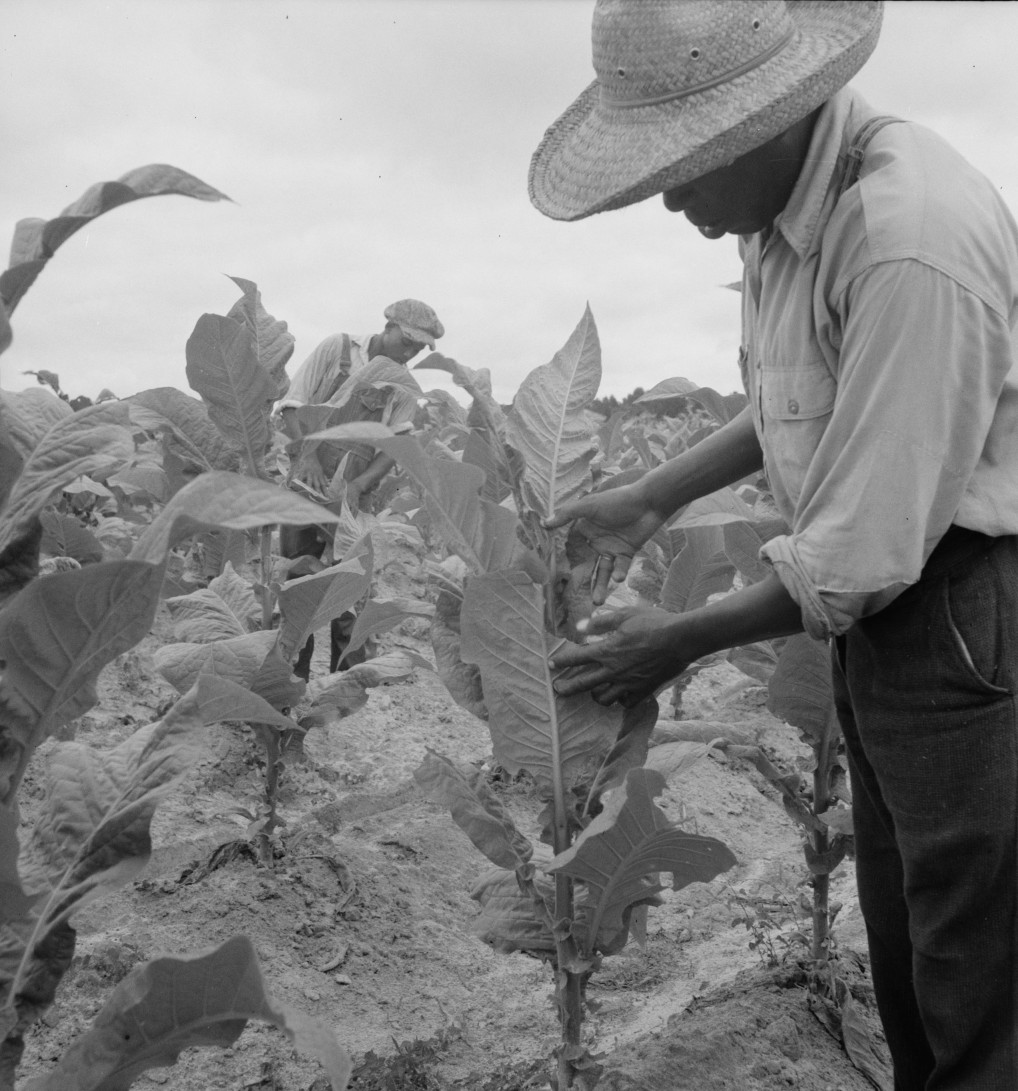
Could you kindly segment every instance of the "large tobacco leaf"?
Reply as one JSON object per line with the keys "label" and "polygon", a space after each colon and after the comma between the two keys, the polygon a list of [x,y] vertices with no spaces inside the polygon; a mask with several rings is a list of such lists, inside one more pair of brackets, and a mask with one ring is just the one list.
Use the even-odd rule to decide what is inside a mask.
{"label": "large tobacco leaf", "polygon": [[220,528],[228,530],[249,530],[272,524],[302,525],[337,522],[337,516],[290,491],[268,482],[224,471],[216,471],[201,475],[174,495],[160,513],[139,537],[131,554],[132,559],[161,563],[177,543],[199,532]]}
{"label": "large tobacco leaf", "polygon": [[188,691],[201,674],[209,673],[251,689],[267,658],[276,646],[279,634],[275,631],[258,631],[208,643],[185,642],[166,644],[157,649],[153,656],[154,665],[161,675],[181,693]]}
{"label": "large tobacco leaf", "polygon": [[105,554],[102,544],[97,537],[80,522],[75,516],[63,514],[53,510],[46,510],[40,513],[40,521],[43,531],[40,547],[42,552],[54,557],[70,557],[82,564],[94,563],[103,560]]}
{"label": "large tobacco leaf", "polygon": [[273,403],[277,397],[277,385],[259,359],[251,329],[240,322],[220,315],[206,314],[201,316],[186,344],[186,373],[189,384],[207,403],[210,418],[232,444],[242,452],[245,464],[252,475],[259,476],[263,471],[265,455],[272,442],[273,434],[269,419]]}
{"label": "large tobacco leaf", "polygon": [[551,926],[554,916],[554,885],[539,871],[534,878],[534,887],[541,904],[529,893],[521,890],[515,871],[500,869],[488,872],[476,883],[469,895],[481,905],[481,912],[470,927],[480,939],[495,950],[505,954],[521,951],[539,958],[551,959],[556,953],[556,942]]}
{"label": "large tobacco leaf", "polygon": [[564,346],[549,363],[532,371],[523,382],[515,397],[507,420],[506,435],[508,443],[522,456],[524,468],[522,483],[524,497],[529,507],[543,516],[552,515],[561,503],[589,491],[592,481],[590,459],[596,449],[593,427],[586,413],[597,394],[601,378],[600,347],[596,327],[588,305],[580,322]]}
{"label": "large tobacco leaf", "polygon": [[164,575],[160,567],[137,561],[112,561],[46,577],[29,583],[0,614],[0,658],[6,666],[0,681],[0,725],[4,744],[0,761],[1,800],[7,802],[16,787],[29,754],[47,734],[91,708],[96,702],[95,680],[103,667],[143,638],[151,628]]}
{"label": "large tobacco leaf", "polygon": [[59,419],[42,437],[26,459],[20,474],[10,491],[0,522],[0,555],[31,531],[36,518],[54,492],[84,474],[91,475],[112,470],[127,460],[135,452],[126,405],[116,402],[94,406]]}
{"label": "large tobacco leaf", "polygon": [[[45,773],[46,800],[20,854],[20,882],[15,886],[9,863],[0,904],[0,1021],[4,1038],[31,1023],[52,1000],[56,983],[67,967],[74,940],[68,921],[84,905],[136,876],[151,855],[150,824],[156,808],[167,788],[193,763],[195,731],[202,724],[195,695],[189,695],[176,704],[161,721],[141,729],[106,753],[77,743],[61,743],[49,756]],[[16,1039],[4,1049],[3,1067],[21,1050]],[[3,821],[13,821],[13,811],[3,808]]]}
{"label": "large tobacco leaf", "polygon": [[485,471],[487,479],[482,496],[498,503],[507,495],[515,475],[505,443],[506,435],[506,415],[492,393],[491,378],[489,369],[475,370],[437,352],[433,352],[415,365],[415,369],[440,369],[451,375],[455,383],[466,391],[472,399],[466,422],[471,431],[464,452],[464,461],[478,465]]}
{"label": "large tobacco leaf", "polygon": [[175,1064],[182,1050],[191,1046],[230,1047],[251,1019],[267,1022],[282,1030],[298,1050],[316,1058],[324,1068],[332,1091],[345,1091],[351,1074],[351,1062],[328,1025],[272,998],[266,988],[251,940],[238,935],[208,953],[187,958],[163,957],[137,967],[118,985],[89,1030],[82,1034],[49,1073],[26,1082],[24,1091],[126,1091],[146,1070]]}
{"label": "large tobacco leaf", "polygon": [[803,634],[796,634],[786,641],[778,658],[777,666],[768,684],[767,708],[773,715],[797,728],[807,738],[816,743],[827,736],[833,704],[829,645]]}
{"label": "large tobacco leaf", "polygon": [[768,519],[757,523],[741,522],[726,523],[722,528],[725,552],[746,582],[758,582],[768,576],[774,570],[760,558],[760,550],[765,543],[778,534],[789,532],[787,526],[781,519]]}
{"label": "large tobacco leaf", "polygon": [[677,890],[693,882],[708,882],[738,862],[729,849],[717,839],[687,832],[669,822],[652,800],[666,787],[663,775],[651,769],[630,769],[623,786],[615,791],[599,814],[569,848],[555,857],[547,869],[553,873],[560,872],[585,885],[587,896],[583,904],[589,913],[587,938],[590,946],[610,953],[623,945],[628,930],[627,911],[651,900],[662,888],[657,881],[658,872],[671,872],[673,889]]}
{"label": "large tobacco leaf", "polygon": [[4,437],[24,459],[28,457],[49,430],[62,419],[74,415],[70,405],[43,387],[32,387],[21,391],[0,391],[0,421]]}
{"label": "large tobacco leaf", "polygon": [[256,630],[261,613],[261,607],[247,582],[237,574],[232,565],[227,563],[222,574],[213,579],[208,586],[185,595],[168,598],[164,600],[174,624],[174,634],[180,642],[208,643],[241,635]]}
{"label": "large tobacco leaf", "polygon": [[262,303],[261,294],[254,282],[238,277],[230,277],[244,294],[225,316],[245,325],[251,332],[258,361],[268,373],[276,385],[276,399],[284,398],[291,384],[284,368],[294,351],[295,337],[289,332],[286,321],[276,319],[266,311]]}
{"label": "large tobacco leaf", "polygon": [[347,424],[312,434],[308,439],[353,441],[371,444],[395,459],[420,489],[435,532],[474,572],[479,573],[510,567],[522,550],[517,535],[518,520],[511,510],[481,499],[480,490],[484,483],[484,472],[477,467],[449,459],[434,458],[427,454],[416,437],[396,434],[384,425],[368,422],[359,424]]}
{"label": "large tobacco leaf", "polygon": [[279,634],[281,653],[291,659],[304,644],[310,635],[355,606],[370,591],[371,577],[370,557],[366,568],[362,557],[357,557],[326,569],[318,573],[286,581],[279,593],[279,606],[282,618]]}
{"label": "large tobacco leaf", "polygon": [[488,717],[479,668],[474,664],[464,662],[462,656],[461,619],[462,597],[443,588],[438,596],[429,634],[438,672],[449,693],[459,705],[485,722]]}
{"label": "large tobacco leaf", "polygon": [[525,769],[543,786],[551,786],[559,779],[568,788],[593,776],[616,740],[622,720],[622,711],[598,705],[588,693],[562,698],[553,691],[553,676],[548,660],[558,640],[545,632],[543,589],[521,570],[510,570],[468,579],[461,616],[463,660],[479,667],[496,761],[512,773]]}
{"label": "large tobacco leaf", "polygon": [[99,216],[119,206],[141,198],[170,194],[178,194],[205,201],[229,200],[226,195],[179,168],[163,164],[151,164],[130,171],[115,181],[96,183],[54,219],[28,218],[18,221],[12,243],[9,268],[0,276],[0,300],[9,315],[58,248],[73,234]]}
{"label": "large tobacco leaf", "polygon": [[127,399],[132,424],[147,431],[165,433],[169,449],[183,464],[200,472],[215,470],[237,471],[240,464],[240,452],[227,441],[210,419],[207,407],[202,401],[172,387],[159,387],[140,392]]}
{"label": "large tobacco leaf", "polygon": [[368,639],[389,631],[411,617],[430,618],[434,616],[434,606],[411,599],[376,600],[370,598],[358,612],[344,655],[348,655],[362,646]]}
{"label": "large tobacco leaf", "polygon": [[412,673],[415,663],[407,653],[391,652],[371,659],[342,671],[309,681],[297,712],[299,726],[306,730],[345,718],[364,706],[368,699],[368,689],[404,679]]}
{"label": "large tobacco leaf", "polygon": [[429,748],[423,763],[414,773],[414,779],[428,799],[449,809],[455,822],[486,857],[499,867],[514,870],[527,864],[533,855],[533,847],[515,825],[485,781],[483,773],[477,768],[462,768]]}
{"label": "large tobacco leaf", "polygon": [[682,612],[702,607],[711,595],[726,592],[731,589],[736,570],[724,552],[724,540],[721,526],[691,526],[686,528],[684,546],[669,568],[660,593],[660,604],[669,611]]}

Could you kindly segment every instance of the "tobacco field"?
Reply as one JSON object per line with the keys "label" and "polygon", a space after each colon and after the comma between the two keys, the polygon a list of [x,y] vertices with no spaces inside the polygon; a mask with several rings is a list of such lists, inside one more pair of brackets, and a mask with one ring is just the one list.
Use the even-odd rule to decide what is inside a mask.
{"label": "tobacco field", "polygon": [[[39,387],[0,395],[0,1014],[0,1091],[115,1091],[133,1086],[237,1091],[607,1089],[863,1091],[891,1086],[873,1001],[852,871],[851,805],[821,648],[802,636],[733,650],[696,663],[656,699],[626,710],[555,693],[548,658],[590,612],[591,550],[579,536],[543,526],[563,502],[632,479],[725,425],[746,401],[674,378],[606,417],[593,410],[602,376],[596,321],[588,307],[506,406],[495,401],[483,362],[461,363],[434,352],[409,369],[380,358],[350,378],[333,404],[298,410],[303,439],[290,444],[271,414],[286,389],[295,339],[251,280],[234,277],[239,297],[227,315],[200,314],[185,346],[189,391],[163,387],[72,408],[54,371],[38,371]],[[781,528],[761,478],[694,502],[648,542],[608,604],[689,610],[765,574],[757,550]],[[218,190],[174,167],[155,165],[95,186],[53,220],[21,220],[0,285],[0,351],[9,344],[16,305],[66,237],[124,202],[170,193],[217,202]],[[346,501],[343,471],[352,444],[385,452],[396,467],[355,512]],[[321,559],[281,557],[280,532],[315,524],[329,540]],[[332,478],[321,495],[291,479],[296,459],[314,451]],[[344,669],[330,671],[330,620],[356,614]],[[417,402],[414,431],[395,435],[382,419],[392,397]],[[463,402],[427,385],[435,369],[453,376]],[[294,674],[293,662],[310,637],[316,640],[307,681]],[[353,421],[353,401],[378,407],[375,421]]]}

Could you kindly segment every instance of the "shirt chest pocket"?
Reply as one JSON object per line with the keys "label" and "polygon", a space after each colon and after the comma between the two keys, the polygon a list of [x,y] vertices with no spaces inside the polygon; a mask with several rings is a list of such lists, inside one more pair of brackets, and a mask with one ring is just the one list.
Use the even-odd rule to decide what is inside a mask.
{"label": "shirt chest pocket", "polygon": [[763,420],[763,440],[769,472],[780,480],[790,500],[796,504],[801,494],[805,477],[834,409],[837,384],[823,360],[815,362],[784,367],[763,367],[760,378],[760,407]]}

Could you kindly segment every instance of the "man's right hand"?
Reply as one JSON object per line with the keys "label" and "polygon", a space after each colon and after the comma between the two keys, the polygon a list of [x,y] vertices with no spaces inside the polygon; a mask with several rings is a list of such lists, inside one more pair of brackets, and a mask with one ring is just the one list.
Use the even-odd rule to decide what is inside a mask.
{"label": "man's right hand", "polygon": [[597,554],[598,559],[591,577],[592,602],[598,606],[606,600],[610,582],[619,583],[625,580],[634,554],[653,536],[665,520],[651,508],[637,483],[604,490],[562,505],[555,514],[544,521],[545,527],[551,529],[575,522],[577,532],[588,541]]}
{"label": "man's right hand", "polygon": [[327,495],[329,484],[329,479],[316,453],[312,452],[301,456],[293,472],[293,477],[305,483],[311,488],[320,493]]}

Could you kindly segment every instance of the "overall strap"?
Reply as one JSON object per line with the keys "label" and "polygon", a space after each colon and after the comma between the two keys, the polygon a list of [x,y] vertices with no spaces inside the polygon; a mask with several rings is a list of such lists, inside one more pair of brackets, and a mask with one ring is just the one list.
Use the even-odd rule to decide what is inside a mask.
{"label": "overall strap", "polygon": [[847,164],[838,193],[838,198],[858,180],[865,152],[873,137],[882,129],[888,125],[904,121],[904,119],[888,116],[878,116],[870,119],[858,130],[852,139],[847,154]]}
{"label": "overall strap", "polygon": [[352,346],[350,336],[345,333],[341,335],[341,342],[339,356],[339,363],[336,375],[332,378],[320,399],[321,403],[325,403],[331,400],[338,392],[340,388],[349,376],[352,365]]}
{"label": "overall strap", "polygon": [[350,335],[343,333],[340,355],[340,370],[344,379],[350,374],[352,367],[352,343]]}

